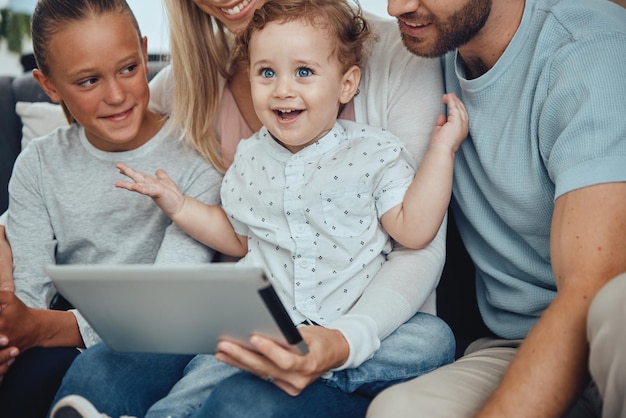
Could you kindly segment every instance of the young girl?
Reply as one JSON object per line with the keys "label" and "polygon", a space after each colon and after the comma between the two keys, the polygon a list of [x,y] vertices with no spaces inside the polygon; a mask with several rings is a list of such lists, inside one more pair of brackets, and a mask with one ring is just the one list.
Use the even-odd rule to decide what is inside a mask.
{"label": "young girl", "polygon": [[[411,185],[414,163],[397,138],[383,130],[349,122],[335,123],[340,108],[351,100],[359,85],[364,40],[368,37],[368,24],[345,3],[334,0],[268,1],[258,12],[240,41],[249,66],[255,110],[266,126],[252,138],[241,142],[222,187],[222,201],[228,218],[218,206],[209,207],[181,194],[163,170],[154,179],[122,165],[118,166],[138,183],[120,182],[116,185],[151,195],[174,220],[197,239],[234,256],[246,255],[243,262],[265,265],[295,323],[314,323],[338,329],[350,338],[350,329],[343,329],[342,318],[378,271],[390,246],[388,237],[378,226],[379,221],[405,243],[418,248],[429,243],[439,229],[449,200],[453,153],[467,133],[467,121],[462,104],[453,97],[446,97],[450,107],[450,122],[440,121],[417,180]],[[358,368],[338,369],[322,378],[329,387],[371,396],[388,385],[428,371],[452,360],[453,337],[440,319],[428,315],[425,329],[415,323],[414,334],[406,337],[407,347],[387,347]],[[218,345],[218,359],[246,368],[237,355],[229,355],[243,348],[225,341]],[[91,365],[84,358],[80,365],[98,370],[110,357],[104,350],[88,353]],[[84,399],[72,397],[61,400],[54,409],[89,410]],[[262,377],[294,395],[298,392],[278,373]],[[111,385],[111,381],[86,382],[72,369],[72,386],[81,391],[87,383],[100,387]],[[98,397],[88,397],[102,412],[145,414],[139,410],[113,411]],[[174,414],[173,409],[157,411],[162,415]],[[150,408],[147,414],[157,416],[156,408]],[[386,300],[376,300],[375,305],[386,305]],[[213,380],[208,369],[204,381]],[[235,223],[237,234],[233,231],[229,218]],[[215,390],[223,394],[219,381]],[[210,406],[211,415],[220,410]],[[438,321],[442,327],[431,326]]]}
{"label": "young girl", "polygon": [[[74,347],[89,347],[100,340],[78,311],[55,311],[47,309],[57,292],[43,269],[49,263],[157,263],[210,261],[211,252],[184,233],[159,211],[132,196],[123,196],[110,185],[119,177],[113,173],[115,162],[121,160],[141,166],[147,170],[167,165],[183,189],[205,203],[218,203],[218,196],[211,191],[220,183],[221,176],[194,150],[171,137],[169,123],[166,118],[147,110],[149,99],[146,40],[142,38],[134,16],[124,0],[78,0],[70,2],[39,0],[32,21],[32,39],[39,70],[34,71],[34,77],[54,102],[61,103],[71,125],[35,141],[22,152],[16,162],[9,188],[10,196],[7,223],[7,236],[13,250],[16,293],[0,292],[0,332],[19,353],[0,386],[0,416],[44,416],[68,363],[60,363],[51,356],[58,352],[47,347],[66,347],[70,361],[78,352]],[[50,376],[44,376],[38,364],[61,366]]]}

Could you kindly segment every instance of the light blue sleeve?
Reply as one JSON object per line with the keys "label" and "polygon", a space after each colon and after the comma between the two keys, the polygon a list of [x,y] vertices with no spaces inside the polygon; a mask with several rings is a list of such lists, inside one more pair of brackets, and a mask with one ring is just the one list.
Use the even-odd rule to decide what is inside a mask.
{"label": "light blue sleeve", "polygon": [[548,92],[538,125],[539,137],[548,139],[541,144],[549,174],[555,184],[555,199],[569,191],[601,183],[626,181],[626,102],[626,53],[617,53],[617,51],[626,51],[626,35],[599,33],[568,45],[560,50],[549,68]]}

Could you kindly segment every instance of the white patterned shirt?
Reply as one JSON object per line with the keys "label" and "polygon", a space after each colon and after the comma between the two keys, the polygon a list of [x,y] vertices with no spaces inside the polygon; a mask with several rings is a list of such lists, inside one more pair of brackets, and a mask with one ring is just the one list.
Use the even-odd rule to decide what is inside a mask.
{"label": "white patterned shirt", "polygon": [[325,325],[349,310],[378,271],[391,249],[390,239],[379,223],[380,217],[388,210],[402,202],[404,195],[414,176],[416,164],[399,139],[386,130],[341,120],[323,138],[294,154],[276,142],[265,128],[239,144],[234,161],[225,176],[221,191],[222,203],[237,233],[248,236],[248,253],[242,262],[264,267],[294,322],[299,323],[306,320]]}

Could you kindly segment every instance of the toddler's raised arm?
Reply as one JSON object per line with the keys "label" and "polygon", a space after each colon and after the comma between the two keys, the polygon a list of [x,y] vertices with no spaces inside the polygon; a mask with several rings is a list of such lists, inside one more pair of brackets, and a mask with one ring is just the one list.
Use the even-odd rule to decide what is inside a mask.
{"label": "toddler's raised arm", "polygon": [[247,237],[236,234],[227,216],[221,207],[217,205],[207,205],[197,200],[182,194],[177,186],[164,170],[158,169],[154,176],[139,172],[123,163],[118,163],[116,166],[122,174],[128,177],[133,181],[117,181],[114,186],[151,197],[158,206],[184,231],[197,240],[218,251],[231,256],[242,257],[247,253]]}
{"label": "toddler's raised arm", "polygon": [[413,181],[409,187],[401,204],[394,207],[385,213],[381,218],[381,222],[386,231],[397,241],[408,248],[419,249],[423,248],[434,239],[447,211],[451,195],[454,158],[456,152],[468,133],[468,114],[461,100],[455,94],[444,94],[443,101],[448,105],[448,118],[440,114],[432,134],[429,146]]}

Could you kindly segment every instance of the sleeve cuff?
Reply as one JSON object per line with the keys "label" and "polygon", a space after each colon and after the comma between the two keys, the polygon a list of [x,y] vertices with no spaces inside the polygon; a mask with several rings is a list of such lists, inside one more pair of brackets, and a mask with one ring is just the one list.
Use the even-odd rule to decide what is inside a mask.
{"label": "sleeve cuff", "polygon": [[86,348],[88,348],[102,341],[99,336],[88,323],[85,319],[75,308],[70,311],[75,315],[78,325],[80,333]]}
{"label": "sleeve cuff", "polygon": [[363,315],[347,314],[338,318],[326,327],[336,329],[340,331],[347,340],[349,347],[349,356],[346,362],[342,365],[331,371],[337,371],[349,368],[355,368],[361,365],[362,363],[371,358],[380,346],[380,340],[378,336],[378,331],[376,323],[373,319]]}

